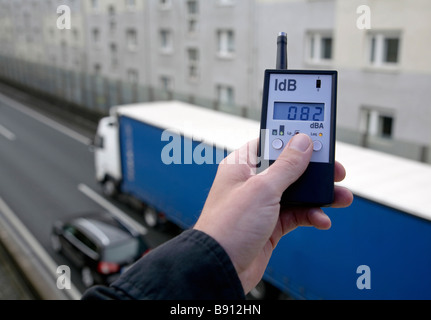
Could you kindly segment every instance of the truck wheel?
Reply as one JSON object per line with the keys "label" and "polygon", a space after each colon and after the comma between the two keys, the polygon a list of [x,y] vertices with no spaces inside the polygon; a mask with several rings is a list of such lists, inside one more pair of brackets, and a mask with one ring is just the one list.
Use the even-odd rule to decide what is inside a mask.
{"label": "truck wheel", "polygon": [[117,195],[117,187],[115,183],[112,179],[108,179],[103,183],[102,187],[102,191],[105,196],[109,197],[113,197]]}
{"label": "truck wheel", "polygon": [[145,208],[143,213],[144,221],[147,226],[151,228],[155,228],[159,226],[159,219],[157,211],[152,207],[149,206]]}
{"label": "truck wheel", "polygon": [[94,285],[94,280],[91,269],[88,267],[86,266],[82,268],[81,273],[81,279],[85,287],[88,288]]}
{"label": "truck wheel", "polygon": [[248,299],[253,300],[263,300],[265,297],[265,283],[262,281],[261,281],[255,286],[257,287],[253,288],[247,296]]}

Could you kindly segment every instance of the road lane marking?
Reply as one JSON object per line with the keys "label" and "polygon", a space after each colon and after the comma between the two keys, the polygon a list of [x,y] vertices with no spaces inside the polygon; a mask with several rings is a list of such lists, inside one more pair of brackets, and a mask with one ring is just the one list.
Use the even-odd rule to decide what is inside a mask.
{"label": "road lane marking", "polygon": [[16,135],[6,128],[4,126],[0,125],[0,135],[4,136],[7,139],[11,141],[14,141],[16,139]]}
{"label": "road lane marking", "polygon": [[59,123],[47,117],[16,101],[0,93],[0,99],[6,104],[16,110],[21,112],[34,119],[56,130],[83,144],[88,145],[92,144],[90,139]]}
{"label": "road lane marking", "polygon": [[77,189],[112,214],[120,219],[125,221],[144,235],[148,232],[146,228],[121,210],[116,207],[96,192],[84,184],[79,184]]}
{"label": "road lane marking", "polygon": [[[3,213],[3,219],[0,215],[1,219],[7,223],[14,229],[15,233],[10,233],[11,237],[17,238],[16,234],[19,233],[20,237],[26,242],[22,246],[28,249],[28,253],[27,257],[30,261],[33,252],[39,260],[43,263],[54,285],[56,283],[58,275],[56,272],[59,265],[55,262],[38,241],[10,208],[4,200],[0,196],[0,212]],[[74,300],[79,300],[83,294],[72,284],[70,289],[67,289],[64,293]],[[16,243],[21,241],[16,238]]]}

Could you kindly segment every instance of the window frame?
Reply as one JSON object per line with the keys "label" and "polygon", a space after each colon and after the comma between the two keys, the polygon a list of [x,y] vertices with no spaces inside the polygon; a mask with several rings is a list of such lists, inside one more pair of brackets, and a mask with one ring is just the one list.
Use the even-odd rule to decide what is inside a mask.
{"label": "window frame", "polygon": [[[334,38],[332,30],[311,30],[306,32],[305,59],[307,64],[316,65],[331,65],[334,60]],[[325,49],[323,43],[326,39],[330,39],[330,58],[326,58],[324,53]]]}
{"label": "window frame", "polygon": [[168,28],[163,28],[159,29],[159,42],[160,46],[159,48],[161,53],[166,54],[172,54],[174,50],[174,38],[172,30]]}
{"label": "window frame", "polygon": [[[360,131],[366,135],[381,139],[387,141],[391,141],[395,139],[395,131],[396,115],[394,110],[379,108],[365,107],[361,107],[360,126]],[[390,133],[385,133],[385,119],[390,119]]]}
{"label": "window frame", "polygon": [[219,29],[216,31],[217,47],[217,56],[220,58],[226,58],[230,59],[234,57],[235,55],[236,50],[235,31],[232,29]]}
{"label": "window frame", "polygon": [[127,30],[126,28],[126,45],[129,52],[136,52],[138,48],[138,33],[136,29],[132,28],[128,28]]}
{"label": "window frame", "polygon": [[[367,34],[367,44],[366,51],[367,49],[366,60],[366,66],[373,69],[380,69],[395,70],[401,67],[402,59],[402,35],[400,31],[372,31]],[[397,44],[396,61],[387,61],[388,55],[387,40],[397,40]]]}

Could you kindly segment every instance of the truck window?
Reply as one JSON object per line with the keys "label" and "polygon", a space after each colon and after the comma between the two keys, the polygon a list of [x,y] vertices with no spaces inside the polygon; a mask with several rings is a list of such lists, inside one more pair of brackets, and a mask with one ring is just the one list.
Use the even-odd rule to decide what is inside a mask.
{"label": "truck window", "polygon": [[97,148],[103,149],[104,147],[104,138],[102,136],[98,135],[96,135],[94,139],[94,147]]}

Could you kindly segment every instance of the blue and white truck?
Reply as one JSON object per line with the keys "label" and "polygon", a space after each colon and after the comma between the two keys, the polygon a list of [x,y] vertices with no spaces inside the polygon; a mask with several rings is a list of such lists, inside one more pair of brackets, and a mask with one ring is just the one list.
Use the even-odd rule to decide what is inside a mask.
{"label": "blue and white truck", "polygon": [[[340,209],[324,208],[332,221],[332,228],[328,231],[320,231],[313,228],[299,228],[282,239],[273,254],[262,281],[252,293],[255,298],[291,297],[297,299],[431,299],[431,166],[342,143],[337,141],[336,158],[346,167],[348,176],[341,184],[351,189],[356,197],[350,208]],[[178,102],[172,101],[114,107],[110,116],[100,121],[95,143],[96,176],[107,195],[125,194],[144,204],[147,224],[155,226],[161,216],[184,229],[191,227],[199,216],[216,173],[218,163],[229,153],[247,142],[259,136],[259,122],[253,121]]]}
{"label": "blue and white truck", "polygon": [[258,138],[259,126],[256,122],[177,101],[171,101],[115,107],[111,110],[111,116],[100,120],[95,141],[95,157],[96,179],[102,184],[105,195],[125,194],[144,204],[144,218],[148,226],[154,227],[162,220],[166,219],[184,229],[193,225],[199,216],[217,170],[218,164],[229,152],[238,148],[251,137]]}

